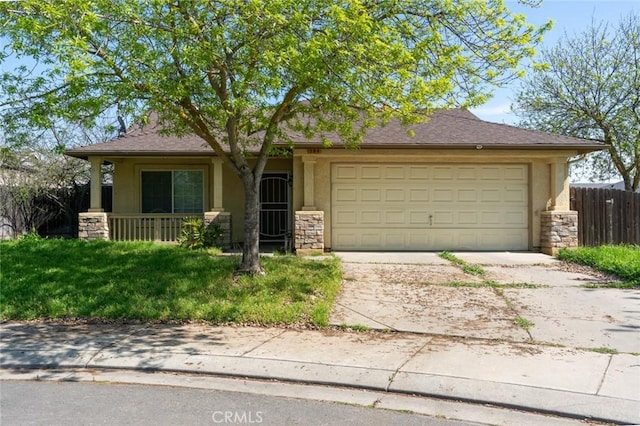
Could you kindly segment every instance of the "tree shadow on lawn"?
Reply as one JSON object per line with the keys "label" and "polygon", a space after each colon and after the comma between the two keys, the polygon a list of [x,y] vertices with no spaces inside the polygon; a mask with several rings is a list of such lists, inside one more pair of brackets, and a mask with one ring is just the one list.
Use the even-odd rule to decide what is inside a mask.
{"label": "tree shadow on lawn", "polygon": [[63,240],[41,240],[37,241],[14,241],[0,246],[3,252],[2,287],[0,294],[0,319],[8,320],[95,318],[152,321],[188,320],[192,321],[264,323],[326,322],[323,314],[339,290],[340,280],[339,263],[337,259],[321,262],[283,256],[263,259],[267,275],[263,277],[242,277],[234,281],[233,272],[240,260],[235,256],[213,256],[203,251],[192,251],[169,245],[140,242],[122,242]]}

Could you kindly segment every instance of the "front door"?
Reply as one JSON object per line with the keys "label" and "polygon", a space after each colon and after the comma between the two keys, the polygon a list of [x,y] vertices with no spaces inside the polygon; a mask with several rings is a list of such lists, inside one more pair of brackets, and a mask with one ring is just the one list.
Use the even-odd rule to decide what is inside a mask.
{"label": "front door", "polygon": [[276,245],[287,249],[291,234],[290,201],[290,194],[291,182],[289,173],[285,172],[269,173],[263,173],[260,189],[260,242],[265,244]]}

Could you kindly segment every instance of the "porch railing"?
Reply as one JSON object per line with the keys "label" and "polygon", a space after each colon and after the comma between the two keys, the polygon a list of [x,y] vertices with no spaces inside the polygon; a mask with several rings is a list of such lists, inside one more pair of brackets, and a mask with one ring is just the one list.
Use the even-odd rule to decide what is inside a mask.
{"label": "porch railing", "polygon": [[176,242],[182,230],[182,219],[187,216],[191,217],[200,215],[170,214],[115,214],[111,213],[108,218],[109,224],[109,235],[111,240],[122,241],[132,241],[137,240],[167,242]]}

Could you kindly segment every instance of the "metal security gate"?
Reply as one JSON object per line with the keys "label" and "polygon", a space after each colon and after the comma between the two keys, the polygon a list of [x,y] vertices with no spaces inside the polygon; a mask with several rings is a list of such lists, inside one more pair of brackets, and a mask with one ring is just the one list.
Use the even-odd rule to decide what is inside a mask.
{"label": "metal security gate", "polygon": [[291,180],[289,174],[290,173],[264,173],[261,181],[260,192],[260,243],[280,244],[287,250],[291,236],[290,197]]}

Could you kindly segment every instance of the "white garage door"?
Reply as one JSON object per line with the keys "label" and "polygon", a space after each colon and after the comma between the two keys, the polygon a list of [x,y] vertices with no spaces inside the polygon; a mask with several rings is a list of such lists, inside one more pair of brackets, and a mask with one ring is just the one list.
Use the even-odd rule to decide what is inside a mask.
{"label": "white garage door", "polygon": [[332,164],[332,249],[340,250],[528,250],[528,165],[485,165],[381,164]]}

